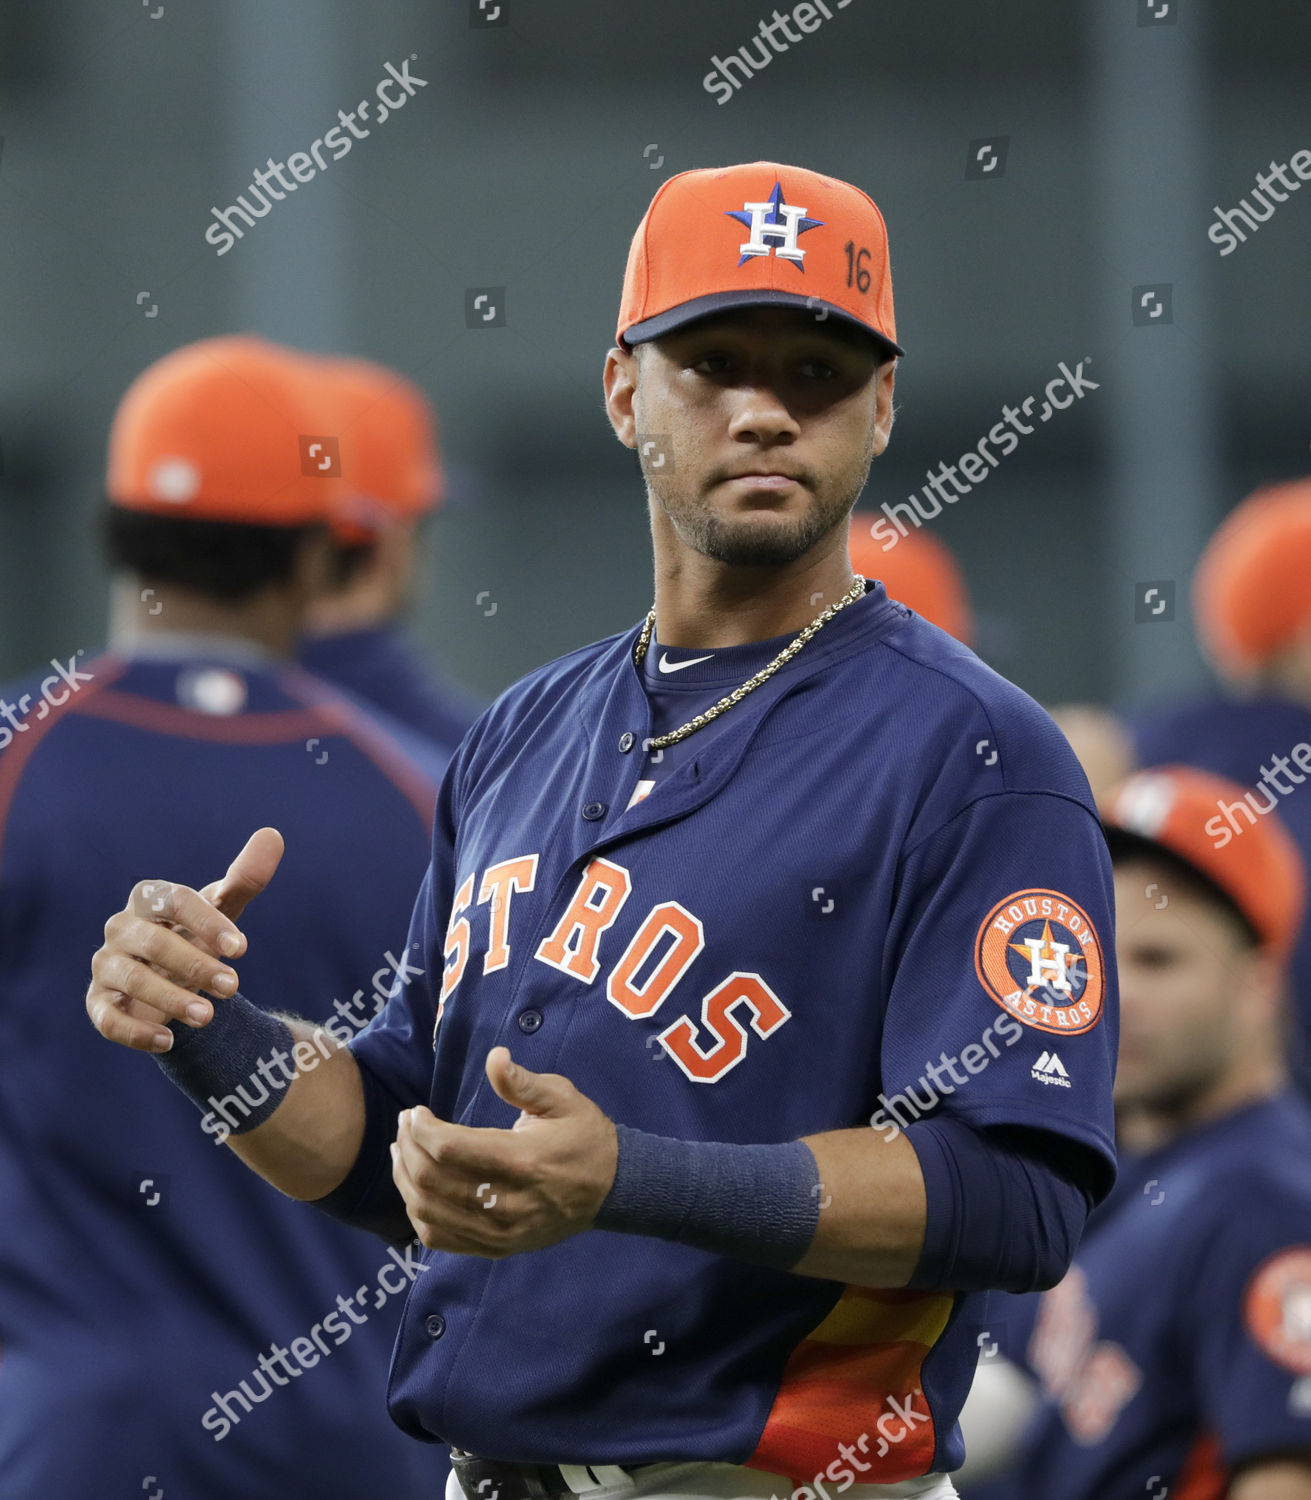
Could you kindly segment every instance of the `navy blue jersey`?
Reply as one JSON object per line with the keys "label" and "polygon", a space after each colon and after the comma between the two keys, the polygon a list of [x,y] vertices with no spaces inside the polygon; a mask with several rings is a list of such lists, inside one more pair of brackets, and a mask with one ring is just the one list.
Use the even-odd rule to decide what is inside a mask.
{"label": "navy blue jersey", "polygon": [[[642,664],[643,683],[651,708],[650,740],[674,730],[704,712],[770,663],[793,639],[796,633],[707,652],[661,648],[654,631]],[[668,778],[686,761],[696,756],[729,725],[722,715],[683,740],[659,748],[642,741],[643,767],[631,799],[635,803],[650,793],[657,783]],[[783,690],[789,675],[790,662],[754,691],[762,705]]]}
{"label": "navy blue jersey", "polygon": [[421,734],[450,754],[476,719],[479,709],[472,696],[445,680],[424,660],[400,629],[385,625],[305,638],[300,645],[300,662],[307,670],[344,689]]}
{"label": "navy blue jersey", "polygon": [[[480,718],[451,763],[439,797],[432,858],[409,932],[425,970],[351,1046],[398,1098],[467,1125],[510,1127],[515,1116],[484,1079],[486,1053],[502,1042],[530,1069],[562,1073],[618,1122],[677,1138],[769,1144],[846,1126],[894,1130],[944,1110],[978,1127],[1020,1123],[1065,1136],[1099,1197],[1113,1175],[1110,1088],[1116,1042],[1109,863],[1083,775],[1063,738],[1039,707],[959,644],[872,587],[839,614],[771,682],[686,742],[673,770],[637,801],[653,714],[633,653],[637,628],[575,652],[519,681]],[[867,1289],[766,1269],[665,1241],[592,1230],[549,1248],[496,1261],[435,1252],[409,1295],[391,1376],[390,1409],[406,1431],[500,1459],[605,1463],[711,1459],[811,1480],[864,1431],[874,1484],[951,1468],[962,1458],[956,1417],[973,1373],[980,1299],[963,1294]]]}
{"label": "navy blue jersey", "polygon": [[353,706],[311,677],[233,656],[132,662],[108,654],[3,692],[0,780],[0,1498],[151,1495],[190,1500],[229,1495],[356,1500],[365,1493],[424,1500],[440,1493],[445,1456],[398,1433],[384,1409],[385,1376],[402,1300],[417,1263],[280,1195],[202,1130],[202,1116],[146,1056],[106,1044],[88,1023],[83,1005],[92,954],[138,879],[155,875],[199,886],[219,877],[251,832],[264,823],[283,830],[288,850],[274,881],[242,919],[250,940],[241,980],[265,1001],[332,1024],[343,1041],[358,1032],[415,967],[405,944],[405,915],[426,864],[435,782]]}
{"label": "navy blue jersey", "polygon": [[[1311,760],[1311,709],[1285,699],[1263,698],[1248,700],[1217,698],[1193,702],[1156,715],[1144,714],[1129,722],[1140,763],[1145,766],[1175,762],[1195,766],[1254,788],[1250,795],[1250,813],[1237,805],[1208,823],[1208,830],[1218,840],[1239,835],[1251,819],[1275,808],[1311,868],[1311,787],[1303,787]],[[1291,964],[1299,1032],[1293,1062],[1299,1073],[1311,1086],[1311,924],[1305,922]],[[1272,773],[1272,781],[1260,783],[1263,767]],[[1300,747],[1301,762],[1288,763]],[[1283,769],[1276,763],[1275,756],[1284,757]]]}
{"label": "navy blue jersey", "polygon": [[1071,1270],[1059,1286],[1041,1297],[994,1300],[999,1324],[1027,1332],[1022,1362],[1043,1385],[1044,1398],[1013,1473],[979,1490],[991,1500],[1135,1500],[1168,1493],[1172,1500],[1212,1500],[1226,1493],[1229,1472],[1240,1463],[1289,1451],[1311,1454],[1311,1109],[1292,1093],[1213,1121],[1153,1153],[1122,1161],[1114,1197],[1090,1226]]}

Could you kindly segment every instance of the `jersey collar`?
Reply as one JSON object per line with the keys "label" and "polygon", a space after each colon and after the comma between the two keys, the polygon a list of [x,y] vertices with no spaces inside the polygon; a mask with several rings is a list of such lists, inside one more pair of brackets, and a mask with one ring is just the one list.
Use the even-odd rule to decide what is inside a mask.
{"label": "jersey collar", "polygon": [[[784,691],[765,700],[749,697],[732,709],[721,731],[660,787],[660,794],[626,806],[642,770],[642,758],[631,750],[651,734],[650,701],[633,653],[641,628],[640,623],[612,641],[594,661],[576,696],[576,706],[589,744],[579,800],[627,809],[618,815],[576,828],[575,858],[640,830],[677,820],[710,801],[732,775],[751,740],[768,715],[813,675],[879,641],[910,618],[906,607],[888,598],[881,584],[870,580],[867,595],[839,613],[793,660]],[[627,753],[618,749],[622,741],[631,745]]]}

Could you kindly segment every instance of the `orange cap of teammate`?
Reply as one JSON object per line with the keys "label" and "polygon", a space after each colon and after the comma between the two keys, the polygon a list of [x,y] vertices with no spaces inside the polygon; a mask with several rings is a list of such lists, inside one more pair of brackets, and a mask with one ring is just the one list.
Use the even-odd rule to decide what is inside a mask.
{"label": "orange cap of teammate", "polygon": [[338,532],[356,538],[376,527],[382,515],[414,517],[435,507],[443,497],[444,481],[437,444],[435,420],[430,401],[412,381],[374,362],[354,357],[314,360],[314,376],[325,384],[326,396],[336,413],[334,430],[339,438],[345,496],[338,516]]}
{"label": "orange cap of teammate", "polygon": [[1306,902],[1306,866],[1296,843],[1274,811],[1262,813],[1249,797],[1250,788],[1191,767],[1172,765],[1145,769],[1129,776],[1108,794],[1101,816],[1112,842],[1117,831],[1165,848],[1203,875],[1233,901],[1266,946],[1286,962],[1298,940]]}
{"label": "orange cap of teammate", "polygon": [[894,546],[885,550],[873,540],[871,524],[877,517],[853,513],[848,542],[852,567],[858,575],[882,580],[889,595],[969,646],[973,641],[973,617],[965,583],[955,559],[947,547],[927,530],[915,529],[900,538]]}
{"label": "orange cap of teammate", "polygon": [[832,315],[871,333],[887,357],[904,353],[896,339],[887,232],[881,212],[867,195],[850,184],[801,168],[766,161],[733,166],[689,171],[670,178],[658,189],[633,239],[626,268],[616,340],[624,348],[653,339],[699,317],[743,306],[780,305],[807,308],[819,319]]}
{"label": "orange cap of teammate", "polygon": [[1222,523],[1207,546],[1193,580],[1193,603],[1197,628],[1204,645],[1222,671],[1241,676],[1263,666],[1311,620],[1311,478],[1260,489],[1243,501]]}
{"label": "orange cap of teammate", "polygon": [[166,355],[137,377],[120,402],[110,431],[106,488],[111,503],[124,508],[202,520],[290,526],[327,522],[340,499],[340,464],[323,404],[316,402],[303,355],[249,335],[204,339]]}

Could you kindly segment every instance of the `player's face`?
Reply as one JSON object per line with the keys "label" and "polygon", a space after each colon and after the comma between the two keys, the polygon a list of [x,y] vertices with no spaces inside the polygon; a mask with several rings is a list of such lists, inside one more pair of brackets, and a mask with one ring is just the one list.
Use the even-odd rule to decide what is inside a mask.
{"label": "player's face", "polygon": [[1238,927],[1210,902],[1181,886],[1168,869],[1148,860],[1129,860],[1115,864],[1115,895],[1121,1031],[1115,1094],[1116,1106],[1170,1114],[1183,1113],[1217,1086],[1240,1057],[1246,1039],[1244,993],[1250,981],[1251,954]]}
{"label": "player's face", "polygon": [[[880,366],[871,339],[795,308],[753,308],[702,319],[618,360],[631,360],[630,408],[615,425],[622,439],[638,448],[661,535],[661,516],[684,547],[729,564],[781,565],[794,561],[845,520],[863,488],[872,459],[885,448],[892,420],[893,363]],[[608,378],[612,421],[616,418],[615,389]]]}

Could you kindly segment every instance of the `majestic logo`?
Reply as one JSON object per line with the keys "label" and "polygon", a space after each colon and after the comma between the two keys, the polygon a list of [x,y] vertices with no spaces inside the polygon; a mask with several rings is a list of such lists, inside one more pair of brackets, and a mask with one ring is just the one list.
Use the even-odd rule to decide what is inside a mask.
{"label": "majestic logo", "polygon": [[1058,1055],[1054,1052],[1044,1051],[1031,1070],[1031,1077],[1042,1083],[1055,1085],[1067,1088],[1071,1087],[1068,1074]]}
{"label": "majestic logo", "polygon": [[1299,1375],[1311,1374],[1311,1246],[1295,1246],[1274,1254],[1254,1273],[1244,1297],[1244,1320],[1257,1345],[1281,1366]]}
{"label": "majestic logo", "polygon": [[798,247],[798,237],[809,230],[823,225],[824,221],[808,218],[804,207],[786,204],[783,200],[781,184],[776,181],[770,198],[764,202],[745,202],[741,211],[727,211],[727,215],[747,226],[751,237],[739,247],[741,256],[739,267],[752,257],[767,256],[773,253],[779,258],[791,262],[804,274],[805,250]]}
{"label": "majestic logo", "polygon": [[1085,911],[1066,896],[1044,888],[1018,891],[997,904],[980,925],[974,946],[975,966],[979,980],[994,1001],[1025,1024],[1046,1032],[1070,1035],[1090,1030],[1101,1018],[1105,995],[1105,969],[1100,941]]}

